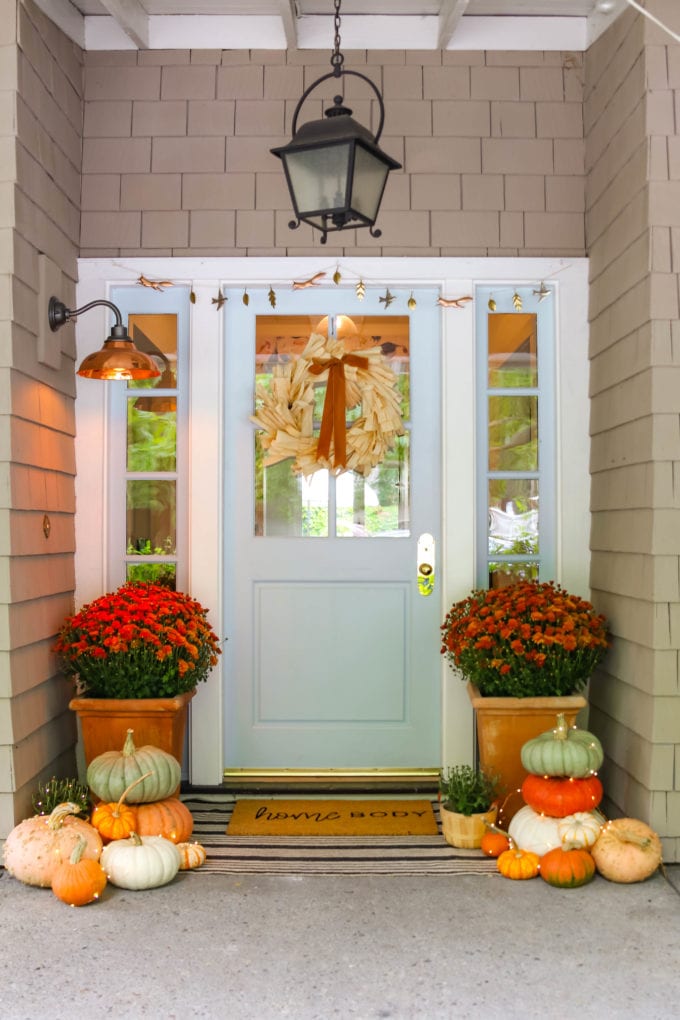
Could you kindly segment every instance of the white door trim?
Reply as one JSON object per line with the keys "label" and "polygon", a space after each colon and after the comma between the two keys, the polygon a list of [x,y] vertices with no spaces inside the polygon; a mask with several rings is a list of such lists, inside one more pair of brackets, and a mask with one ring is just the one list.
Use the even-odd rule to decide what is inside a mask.
{"label": "white door trim", "polygon": [[[548,280],[556,286],[557,350],[558,545],[557,556],[559,580],[566,586],[587,595],[589,563],[588,386],[587,259],[369,258],[336,258],[320,256],[308,258],[128,258],[79,260],[78,306],[97,298],[107,298],[110,286],[134,285],[140,276],[191,285],[197,298],[191,309],[189,479],[189,545],[188,586],[192,594],[210,608],[214,624],[222,619],[222,365],[222,318],[212,301],[221,286],[273,286],[276,291],[325,270],[328,287],[337,266],[342,274],[341,286],[353,286],[360,279],[374,287],[435,285],[446,298],[474,294],[475,284],[525,285]],[[471,301],[460,309],[442,309],[443,535],[439,592],[443,617],[451,602],[465,595],[474,584],[474,514],[457,514],[457,495],[462,489],[474,494],[474,452],[472,440],[474,416],[474,312]],[[107,483],[104,462],[107,439],[107,384],[78,379],[76,411],[77,433],[76,602],[78,606],[106,591]],[[198,785],[218,785],[222,777],[222,680],[219,666],[200,690],[192,706],[191,781]],[[464,687],[442,662],[442,727],[443,764],[472,760],[472,717]],[[104,307],[84,316],[76,325],[77,360],[101,346],[109,316]],[[92,520],[102,521],[101,530],[92,527]]]}

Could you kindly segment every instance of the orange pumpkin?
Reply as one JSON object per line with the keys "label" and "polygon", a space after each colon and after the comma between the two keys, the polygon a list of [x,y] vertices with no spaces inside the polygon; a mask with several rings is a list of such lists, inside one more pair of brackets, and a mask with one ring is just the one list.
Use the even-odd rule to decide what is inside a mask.
{"label": "orange pumpkin", "polygon": [[541,859],[540,866],[540,875],[548,884],[561,888],[575,888],[585,885],[593,879],[595,872],[595,862],[591,854],[586,849],[564,849],[560,847],[548,851]]}
{"label": "orange pumpkin", "polygon": [[497,858],[504,852],[510,848],[510,840],[506,833],[496,829],[488,829],[484,834],[481,841],[480,847],[483,853],[487,856]]}
{"label": "orange pumpkin", "polygon": [[193,817],[188,809],[178,798],[168,798],[163,800],[146,804],[138,804],[136,808],[137,824],[136,831],[139,836],[163,836],[175,844],[186,842],[190,837],[193,830]]}
{"label": "orange pumpkin", "polygon": [[543,776],[528,774],[522,785],[521,791],[524,802],[540,814],[561,818],[572,814],[594,810],[602,800],[603,790],[601,781],[594,775],[580,778]]}
{"label": "orange pumpkin", "polygon": [[540,859],[538,855],[532,852],[516,848],[512,848],[501,853],[497,860],[497,869],[504,877],[515,880],[524,880],[533,878],[539,873]]}
{"label": "orange pumpkin", "polygon": [[117,802],[101,803],[96,806],[91,817],[91,823],[101,835],[104,842],[128,838],[136,828],[136,809],[124,803],[127,796],[134,787],[150,776],[150,771],[137,779],[126,788]]}
{"label": "orange pumpkin", "polygon": [[206,860],[207,855],[204,847],[200,844],[196,842],[184,842],[176,844],[177,849],[180,855],[180,870],[190,870],[200,867]]}
{"label": "orange pumpkin", "polygon": [[73,906],[82,906],[97,900],[107,884],[107,877],[99,861],[83,856],[83,852],[87,849],[87,841],[81,838],[68,859],[60,862],[56,867],[52,879],[52,891],[61,901]]}

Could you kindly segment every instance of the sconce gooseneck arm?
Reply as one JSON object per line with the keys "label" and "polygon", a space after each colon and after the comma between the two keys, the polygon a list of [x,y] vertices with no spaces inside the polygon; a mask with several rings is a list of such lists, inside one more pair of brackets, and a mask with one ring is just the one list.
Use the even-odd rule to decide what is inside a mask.
{"label": "sconce gooseneck arm", "polygon": [[68,309],[64,304],[53,296],[49,301],[48,316],[50,328],[53,332],[57,330],[69,320],[78,316],[97,306],[106,306],[112,311],[115,317],[115,324],[112,328],[112,336],[116,338],[127,337],[127,331],[123,324],[122,315],[118,307],[110,301],[103,299],[94,300],[77,309]]}

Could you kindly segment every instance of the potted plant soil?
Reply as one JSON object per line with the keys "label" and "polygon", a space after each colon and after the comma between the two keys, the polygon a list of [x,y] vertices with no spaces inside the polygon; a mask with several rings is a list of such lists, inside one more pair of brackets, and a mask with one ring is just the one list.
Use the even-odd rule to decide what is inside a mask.
{"label": "potted plant soil", "polygon": [[596,665],[601,661],[608,647],[606,620],[585,599],[572,595],[553,582],[523,580],[499,589],[478,589],[452,606],[442,627],[442,653],[467,683],[468,694],[475,713],[480,766],[500,776],[499,794],[504,798],[503,820],[505,824],[522,802],[518,792],[526,775],[519,756],[522,744],[554,726],[557,713],[563,713],[570,726],[587,701],[582,694]]}
{"label": "potted plant soil", "polygon": [[69,702],[80,721],[86,765],[103,752],[123,748],[128,730],[133,729],[136,746],[149,744],[166,750],[181,762],[188,706],[198,684],[206,680],[221,651],[217,637],[207,619],[207,611],[188,595],[152,583],[130,582],[82,607],[78,613],[67,618],[62,627],[55,647],[64,673],[75,675],[78,695]]}
{"label": "potted plant soil", "polygon": [[498,782],[497,778],[481,770],[468,765],[458,765],[441,772],[439,784],[440,796],[440,811],[443,835],[450,845],[461,848],[479,848],[487,827],[495,823],[497,815],[497,806],[495,802]]}

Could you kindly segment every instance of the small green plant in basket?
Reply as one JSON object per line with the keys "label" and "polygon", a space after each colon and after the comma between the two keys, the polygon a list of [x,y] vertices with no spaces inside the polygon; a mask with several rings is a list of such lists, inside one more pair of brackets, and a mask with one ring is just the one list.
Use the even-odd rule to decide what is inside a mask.
{"label": "small green plant in basket", "polygon": [[439,787],[442,806],[448,811],[467,816],[489,812],[497,794],[498,781],[497,777],[468,765],[457,765],[440,773]]}
{"label": "small green plant in basket", "polygon": [[52,776],[48,781],[39,784],[36,791],[32,797],[32,803],[35,813],[41,815],[49,815],[57,805],[67,802],[74,803],[80,807],[79,814],[84,817],[89,815],[91,808],[91,801],[88,787],[75,778],[59,778]]}

